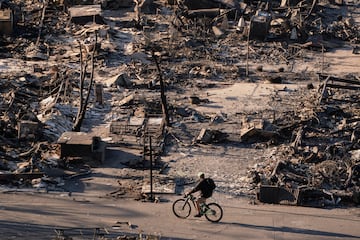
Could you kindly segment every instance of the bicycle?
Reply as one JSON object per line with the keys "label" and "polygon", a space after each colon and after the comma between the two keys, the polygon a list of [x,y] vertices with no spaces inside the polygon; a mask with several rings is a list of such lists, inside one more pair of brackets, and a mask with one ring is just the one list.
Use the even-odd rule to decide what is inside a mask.
{"label": "bicycle", "polygon": [[[188,195],[175,201],[172,206],[173,213],[174,213],[176,217],[185,219],[185,218],[189,217],[192,209],[191,204],[188,202],[191,201],[195,209],[196,207],[196,201],[195,203],[196,198],[191,194]],[[222,218],[223,214],[223,210],[219,204],[212,202],[207,204],[205,203],[200,204],[200,213],[201,215],[205,215],[206,219],[211,222],[219,222]]]}

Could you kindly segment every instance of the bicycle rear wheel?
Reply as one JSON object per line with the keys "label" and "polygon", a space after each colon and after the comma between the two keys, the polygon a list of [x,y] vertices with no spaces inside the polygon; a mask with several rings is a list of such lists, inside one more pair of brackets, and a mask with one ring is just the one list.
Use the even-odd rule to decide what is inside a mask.
{"label": "bicycle rear wheel", "polygon": [[179,218],[186,218],[190,215],[191,211],[191,207],[189,202],[184,199],[179,199],[175,201],[172,206],[173,213]]}
{"label": "bicycle rear wheel", "polygon": [[210,203],[206,205],[208,208],[204,214],[205,214],[206,219],[212,222],[219,222],[222,218],[223,214],[223,210],[222,210],[221,206],[216,203]]}

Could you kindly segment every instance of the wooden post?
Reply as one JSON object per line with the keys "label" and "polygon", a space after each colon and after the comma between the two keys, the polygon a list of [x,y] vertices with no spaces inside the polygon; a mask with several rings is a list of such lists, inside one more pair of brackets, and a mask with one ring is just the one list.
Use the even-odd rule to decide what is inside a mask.
{"label": "wooden post", "polygon": [[100,83],[99,83],[95,85],[95,89],[96,101],[98,104],[103,105],[103,85]]}
{"label": "wooden post", "polygon": [[319,100],[319,105],[320,105],[323,99],[326,98],[326,90],[327,84],[330,78],[330,76],[329,76],[325,79],[324,84]]}
{"label": "wooden post", "polygon": [[322,43],[321,47],[322,45],[322,63],[321,70],[321,74],[323,74],[324,68],[324,46]]}
{"label": "wooden post", "polygon": [[153,165],[152,148],[152,140],[150,135],[149,138],[149,145],[150,161],[150,200],[151,200],[155,199],[153,197]]}
{"label": "wooden post", "polygon": [[145,131],[144,129],[143,136],[143,157],[142,161],[143,159],[143,165],[145,163],[146,157],[146,136]]}
{"label": "wooden post", "polygon": [[246,76],[250,75],[249,74],[249,51],[250,47],[249,45],[250,35],[249,37],[250,33],[250,25],[248,29],[247,40],[247,48],[246,63]]}

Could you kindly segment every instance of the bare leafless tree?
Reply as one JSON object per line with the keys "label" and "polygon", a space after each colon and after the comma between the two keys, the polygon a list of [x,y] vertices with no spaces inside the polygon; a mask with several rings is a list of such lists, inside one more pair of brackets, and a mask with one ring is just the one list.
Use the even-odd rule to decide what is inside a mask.
{"label": "bare leafless tree", "polygon": [[87,70],[88,52],[86,52],[87,57],[86,55],[85,61],[84,59],[82,51],[82,45],[80,42],[80,88],[79,105],[79,109],[72,130],[76,132],[80,132],[83,120],[84,120],[88,103],[93,84],[94,70],[94,58],[96,49],[97,41],[97,35],[95,32],[95,40],[92,51],[90,59],[91,71],[90,78],[85,99],[84,98],[84,90],[85,92],[84,86]]}

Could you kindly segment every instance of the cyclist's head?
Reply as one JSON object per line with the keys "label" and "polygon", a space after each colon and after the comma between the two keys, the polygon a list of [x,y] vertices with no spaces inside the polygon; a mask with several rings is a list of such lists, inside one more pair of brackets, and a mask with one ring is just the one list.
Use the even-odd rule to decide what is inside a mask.
{"label": "cyclist's head", "polygon": [[198,174],[198,178],[205,178],[205,174],[203,172],[199,172]]}

